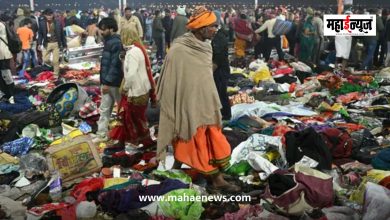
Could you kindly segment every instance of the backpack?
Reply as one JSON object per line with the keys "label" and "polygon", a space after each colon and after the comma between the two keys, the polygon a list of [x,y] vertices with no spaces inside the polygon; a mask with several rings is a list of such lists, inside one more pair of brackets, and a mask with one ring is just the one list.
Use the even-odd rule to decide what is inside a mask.
{"label": "backpack", "polygon": [[326,128],[321,134],[332,155],[334,159],[348,158],[352,155],[353,141],[353,140],[350,135],[347,131],[336,128]]}
{"label": "backpack", "polygon": [[288,33],[291,29],[292,27],[292,23],[291,21],[287,21],[280,19],[276,19],[276,21],[273,27],[272,33],[274,34],[272,35],[279,36],[284,35]]}
{"label": "backpack", "polygon": [[2,24],[4,24],[6,28],[6,32],[8,43],[5,40],[5,39],[0,38],[8,47],[9,51],[13,54],[17,54],[18,53],[22,50],[22,43],[19,37],[16,33],[8,24],[4,23]]}
{"label": "backpack", "polygon": [[304,156],[306,156],[318,162],[319,163],[316,168],[319,169],[331,170],[332,156],[329,149],[322,138],[320,134],[315,131],[313,127],[310,127],[302,131],[290,131],[285,134],[286,144],[286,159],[290,166],[294,165],[295,163],[300,161]]}

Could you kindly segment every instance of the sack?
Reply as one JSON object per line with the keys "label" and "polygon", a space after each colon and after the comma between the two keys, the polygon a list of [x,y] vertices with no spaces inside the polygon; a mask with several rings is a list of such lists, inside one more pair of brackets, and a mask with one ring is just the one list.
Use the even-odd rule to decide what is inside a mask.
{"label": "sack", "polygon": [[279,36],[284,35],[288,33],[291,29],[292,27],[292,23],[291,21],[287,21],[279,19],[276,19],[276,21],[273,27],[272,33],[274,34],[272,35]]}
{"label": "sack", "polygon": [[56,102],[55,106],[57,110],[60,114],[62,118],[69,116],[72,111],[74,107],[74,105],[77,100],[77,90],[74,88],[72,88],[70,89],[62,95],[62,97]]}
{"label": "sack", "polygon": [[55,141],[60,144],[55,145],[53,144],[44,152],[48,153],[47,159],[50,171],[59,171],[64,182],[80,177],[85,176],[100,170],[102,166],[102,162],[95,146],[92,142],[91,138],[86,135],[81,135],[73,138],[66,136],[61,139],[61,141]]}
{"label": "sack", "polygon": [[332,156],[329,149],[320,134],[315,131],[313,127],[310,127],[302,131],[296,132],[289,132],[285,134],[287,150],[286,148],[286,158],[290,166],[301,160],[305,156],[306,156],[318,162],[319,163],[316,168],[320,169],[331,170]]}
{"label": "sack", "polygon": [[[80,109],[90,100],[86,91],[81,87],[77,84],[73,83],[67,83],[59,86],[52,91],[48,98],[46,102],[51,104],[55,104],[57,109],[61,115],[61,117],[71,116],[73,115],[78,116],[79,114]],[[64,97],[64,94],[68,92],[72,88],[76,89],[76,93],[74,97],[73,98],[73,95],[71,100]],[[63,99],[60,101],[58,100]]]}
{"label": "sack", "polygon": [[332,177],[328,175],[307,167],[298,165],[295,165],[292,173],[287,173],[289,172],[279,170],[270,175],[268,179],[269,184],[267,186],[263,198],[270,206],[278,211],[289,215],[300,216],[306,211],[310,211],[317,208],[321,209],[323,208],[332,206],[333,200],[333,182]]}
{"label": "sack", "polygon": [[22,43],[19,37],[15,32],[12,27],[9,26],[9,24],[2,23],[4,24],[6,28],[6,32],[7,38],[8,43],[6,43],[5,39],[0,38],[8,47],[9,51],[13,54],[15,54],[19,53],[22,49]]}
{"label": "sack", "polygon": [[321,134],[332,155],[334,159],[348,158],[352,155],[353,141],[351,137],[347,131],[335,128],[328,128],[321,133]]}

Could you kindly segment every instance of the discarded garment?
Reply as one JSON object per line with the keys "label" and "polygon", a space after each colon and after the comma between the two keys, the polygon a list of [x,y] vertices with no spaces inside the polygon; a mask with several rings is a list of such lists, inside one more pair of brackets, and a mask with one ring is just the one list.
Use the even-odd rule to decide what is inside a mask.
{"label": "discarded garment", "polygon": [[14,141],[3,144],[0,148],[1,149],[5,152],[13,156],[19,156],[27,154],[30,149],[33,145],[34,143],[33,139],[26,137],[22,138],[21,138]]}

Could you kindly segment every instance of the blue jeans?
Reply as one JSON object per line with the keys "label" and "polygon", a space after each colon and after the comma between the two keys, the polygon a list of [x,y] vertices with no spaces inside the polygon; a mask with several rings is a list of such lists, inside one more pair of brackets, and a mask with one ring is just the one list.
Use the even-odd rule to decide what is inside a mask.
{"label": "blue jeans", "polygon": [[373,59],[377,43],[376,39],[375,41],[370,41],[367,46],[367,55],[363,62],[363,68],[366,69],[371,69],[373,65]]}
{"label": "blue jeans", "polygon": [[35,67],[37,64],[37,62],[34,50],[33,49],[29,49],[27,50],[23,50],[23,65],[22,70],[24,70],[30,66],[30,62],[32,58],[32,63]]}

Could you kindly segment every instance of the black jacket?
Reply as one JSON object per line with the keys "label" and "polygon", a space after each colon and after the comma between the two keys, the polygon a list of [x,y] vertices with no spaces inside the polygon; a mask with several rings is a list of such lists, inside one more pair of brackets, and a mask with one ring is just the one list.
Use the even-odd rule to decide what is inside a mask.
{"label": "black jacket", "polygon": [[385,30],[386,30],[385,33],[385,38],[387,42],[390,42],[390,19],[388,19],[386,23]]}
{"label": "black jacket", "polygon": [[162,38],[165,30],[162,23],[162,18],[160,17],[156,17],[153,22],[152,27],[152,37],[155,38]]}
{"label": "black jacket", "polygon": [[165,37],[169,42],[170,40],[170,34],[172,29],[173,21],[170,16],[165,16],[162,20],[162,24],[165,30]]}
{"label": "black jacket", "polygon": [[120,54],[122,50],[122,45],[121,40],[119,35],[115,34],[105,39],[104,48],[101,61],[100,80],[101,84],[116,87],[120,87],[123,78],[122,63],[120,59]]}
{"label": "black jacket", "polygon": [[214,38],[212,42],[213,52],[213,63],[214,63],[218,66],[218,70],[220,68],[222,68],[225,70],[230,68],[229,65],[228,52],[228,48],[229,44],[228,33],[223,29],[225,28],[221,28],[217,33]]}
{"label": "black jacket", "polygon": [[[40,21],[39,25],[38,36],[38,40],[37,44],[40,45],[42,45],[46,47],[48,42],[47,35],[48,32],[47,27],[46,19],[44,19]],[[57,37],[59,47],[62,48],[67,47],[67,44],[63,29],[62,25],[61,24],[58,20],[54,20],[55,29],[56,39]]]}

